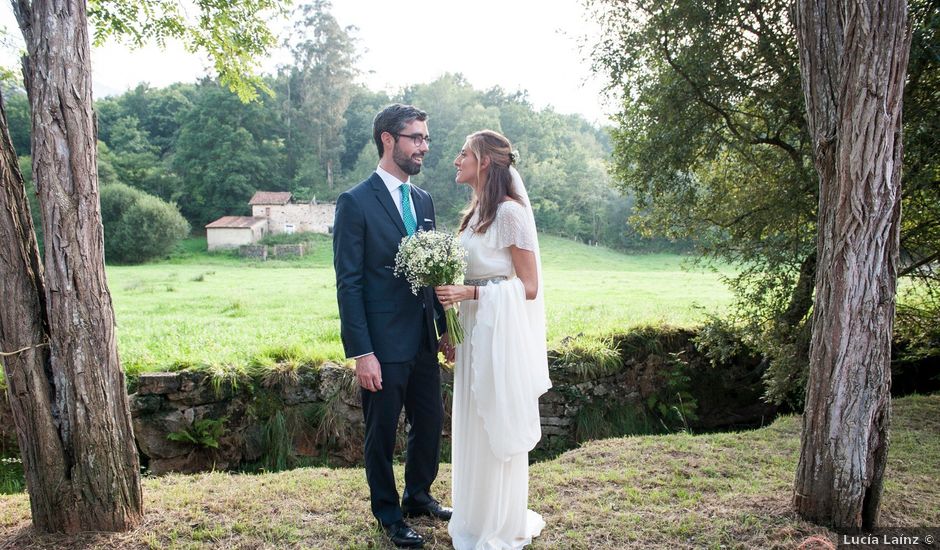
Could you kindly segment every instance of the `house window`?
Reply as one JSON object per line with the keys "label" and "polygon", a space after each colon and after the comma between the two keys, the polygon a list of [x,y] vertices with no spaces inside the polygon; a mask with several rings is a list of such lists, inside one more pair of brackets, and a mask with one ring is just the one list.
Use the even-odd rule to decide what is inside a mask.
{"label": "house window", "polygon": [[271,218],[271,211],[270,207],[266,207],[265,210],[265,217]]}
{"label": "house window", "polygon": [[286,234],[293,234],[295,231],[295,226],[292,224],[285,224],[284,226],[284,230]]}

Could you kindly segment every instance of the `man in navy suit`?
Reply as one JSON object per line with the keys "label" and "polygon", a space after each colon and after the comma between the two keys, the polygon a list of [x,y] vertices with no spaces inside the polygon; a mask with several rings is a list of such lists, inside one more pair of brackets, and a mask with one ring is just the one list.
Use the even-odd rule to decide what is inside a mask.
{"label": "man in navy suit", "polygon": [[[401,240],[418,229],[431,230],[435,227],[434,206],[429,193],[410,184],[410,177],[419,173],[430,143],[426,113],[410,105],[392,104],[380,112],[373,121],[373,136],[380,159],[375,174],[339,196],[336,204],[333,246],[342,339],[346,356],[356,360],[356,375],[360,385],[365,423],[365,471],[370,490],[372,511],[393,543],[400,547],[422,547],[424,540],[404,522],[404,518],[423,514],[449,520],[451,511],[441,506],[428,492],[438,472],[443,413],[435,325],[440,307],[431,288],[423,288],[416,297],[405,279],[393,275],[394,261]],[[410,429],[408,433],[404,494],[400,503],[392,465],[399,416],[403,406]]]}

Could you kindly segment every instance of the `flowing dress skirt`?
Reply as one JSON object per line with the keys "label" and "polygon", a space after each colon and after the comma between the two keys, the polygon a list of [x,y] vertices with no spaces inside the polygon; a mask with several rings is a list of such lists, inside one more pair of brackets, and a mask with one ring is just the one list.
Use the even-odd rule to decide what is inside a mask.
{"label": "flowing dress skirt", "polygon": [[489,550],[522,548],[540,533],[545,524],[541,516],[527,508],[528,492],[528,453],[518,453],[504,461],[494,456],[483,421],[479,414],[473,390],[474,373],[471,367],[473,350],[471,344],[477,308],[477,302],[463,302],[461,306],[461,319],[465,332],[464,342],[458,346],[454,380],[452,418],[452,500],[454,512],[448,527],[455,550]]}

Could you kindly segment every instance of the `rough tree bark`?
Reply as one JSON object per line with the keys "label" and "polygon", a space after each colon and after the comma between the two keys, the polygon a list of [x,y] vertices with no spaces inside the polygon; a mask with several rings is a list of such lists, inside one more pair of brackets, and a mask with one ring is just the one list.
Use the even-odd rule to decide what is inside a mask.
{"label": "rough tree bark", "polygon": [[116,351],[113,310],[105,276],[97,174],[96,128],[92,107],[90,52],[85,2],[81,0],[14,0],[14,10],[28,49],[23,68],[32,119],[33,173],[40,199],[45,240],[44,275],[41,268],[14,152],[7,136],[2,139],[3,200],[0,221],[3,279],[1,342],[6,353],[48,341],[48,345],[3,357],[20,445],[23,455],[35,528],[45,532],[111,531],[128,529],[139,523],[142,513],[139,462],[133,435],[124,378]]}
{"label": "rough tree bark", "polygon": [[73,508],[57,488],[67,485],[67,472],[62,445],[58,437],[53,414],[53,389],[49,381],[50,366],[42,268],[23,182],[8,131],[6,116],[0,99],[0,227],[0,303],[0,345],[10,401],[29,490],[32,515],[37,526],[53,525],[60,520],[57,510]]}
{"label": "rough tree bark", "polygon": [[877,525],[889,439],[890,401],[890,349],[895,306],[900,211],[901,123],[902,96],[911,37],[905,0],[849,0],[841,3],[824,0],[795,0],[793,12],[800,53],[801,74],[820,185],[816,293],[802,441],[793,499],[797,512],[806,519],[849,532]]}

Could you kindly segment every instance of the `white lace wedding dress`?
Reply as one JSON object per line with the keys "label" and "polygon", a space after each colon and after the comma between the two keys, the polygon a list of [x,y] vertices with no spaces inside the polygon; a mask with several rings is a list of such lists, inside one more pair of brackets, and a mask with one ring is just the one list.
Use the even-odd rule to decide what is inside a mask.
{"label": "white lace wedding dress", "polygon": [[460,318],[465,330],[464,342],[457,347],[452,416],[452,491],[453,515],[448,528],[456,550],[488,550],[522,548],[540,533],[545,524],[541,516],[528,508],[528,453],[541,437],[537,398],[550,387],[545,352],[544,308],[541,298],[526,301],[522,282],[514,275],[509,245],[539,253],[532,210],[511,200],[500,204],[495,221],[483,235],[477,234],[468,228],[461,234],[461,242],[468,252],[468,264],[465,280],[493,280],[479,288],[479,299],[460,303]]}

